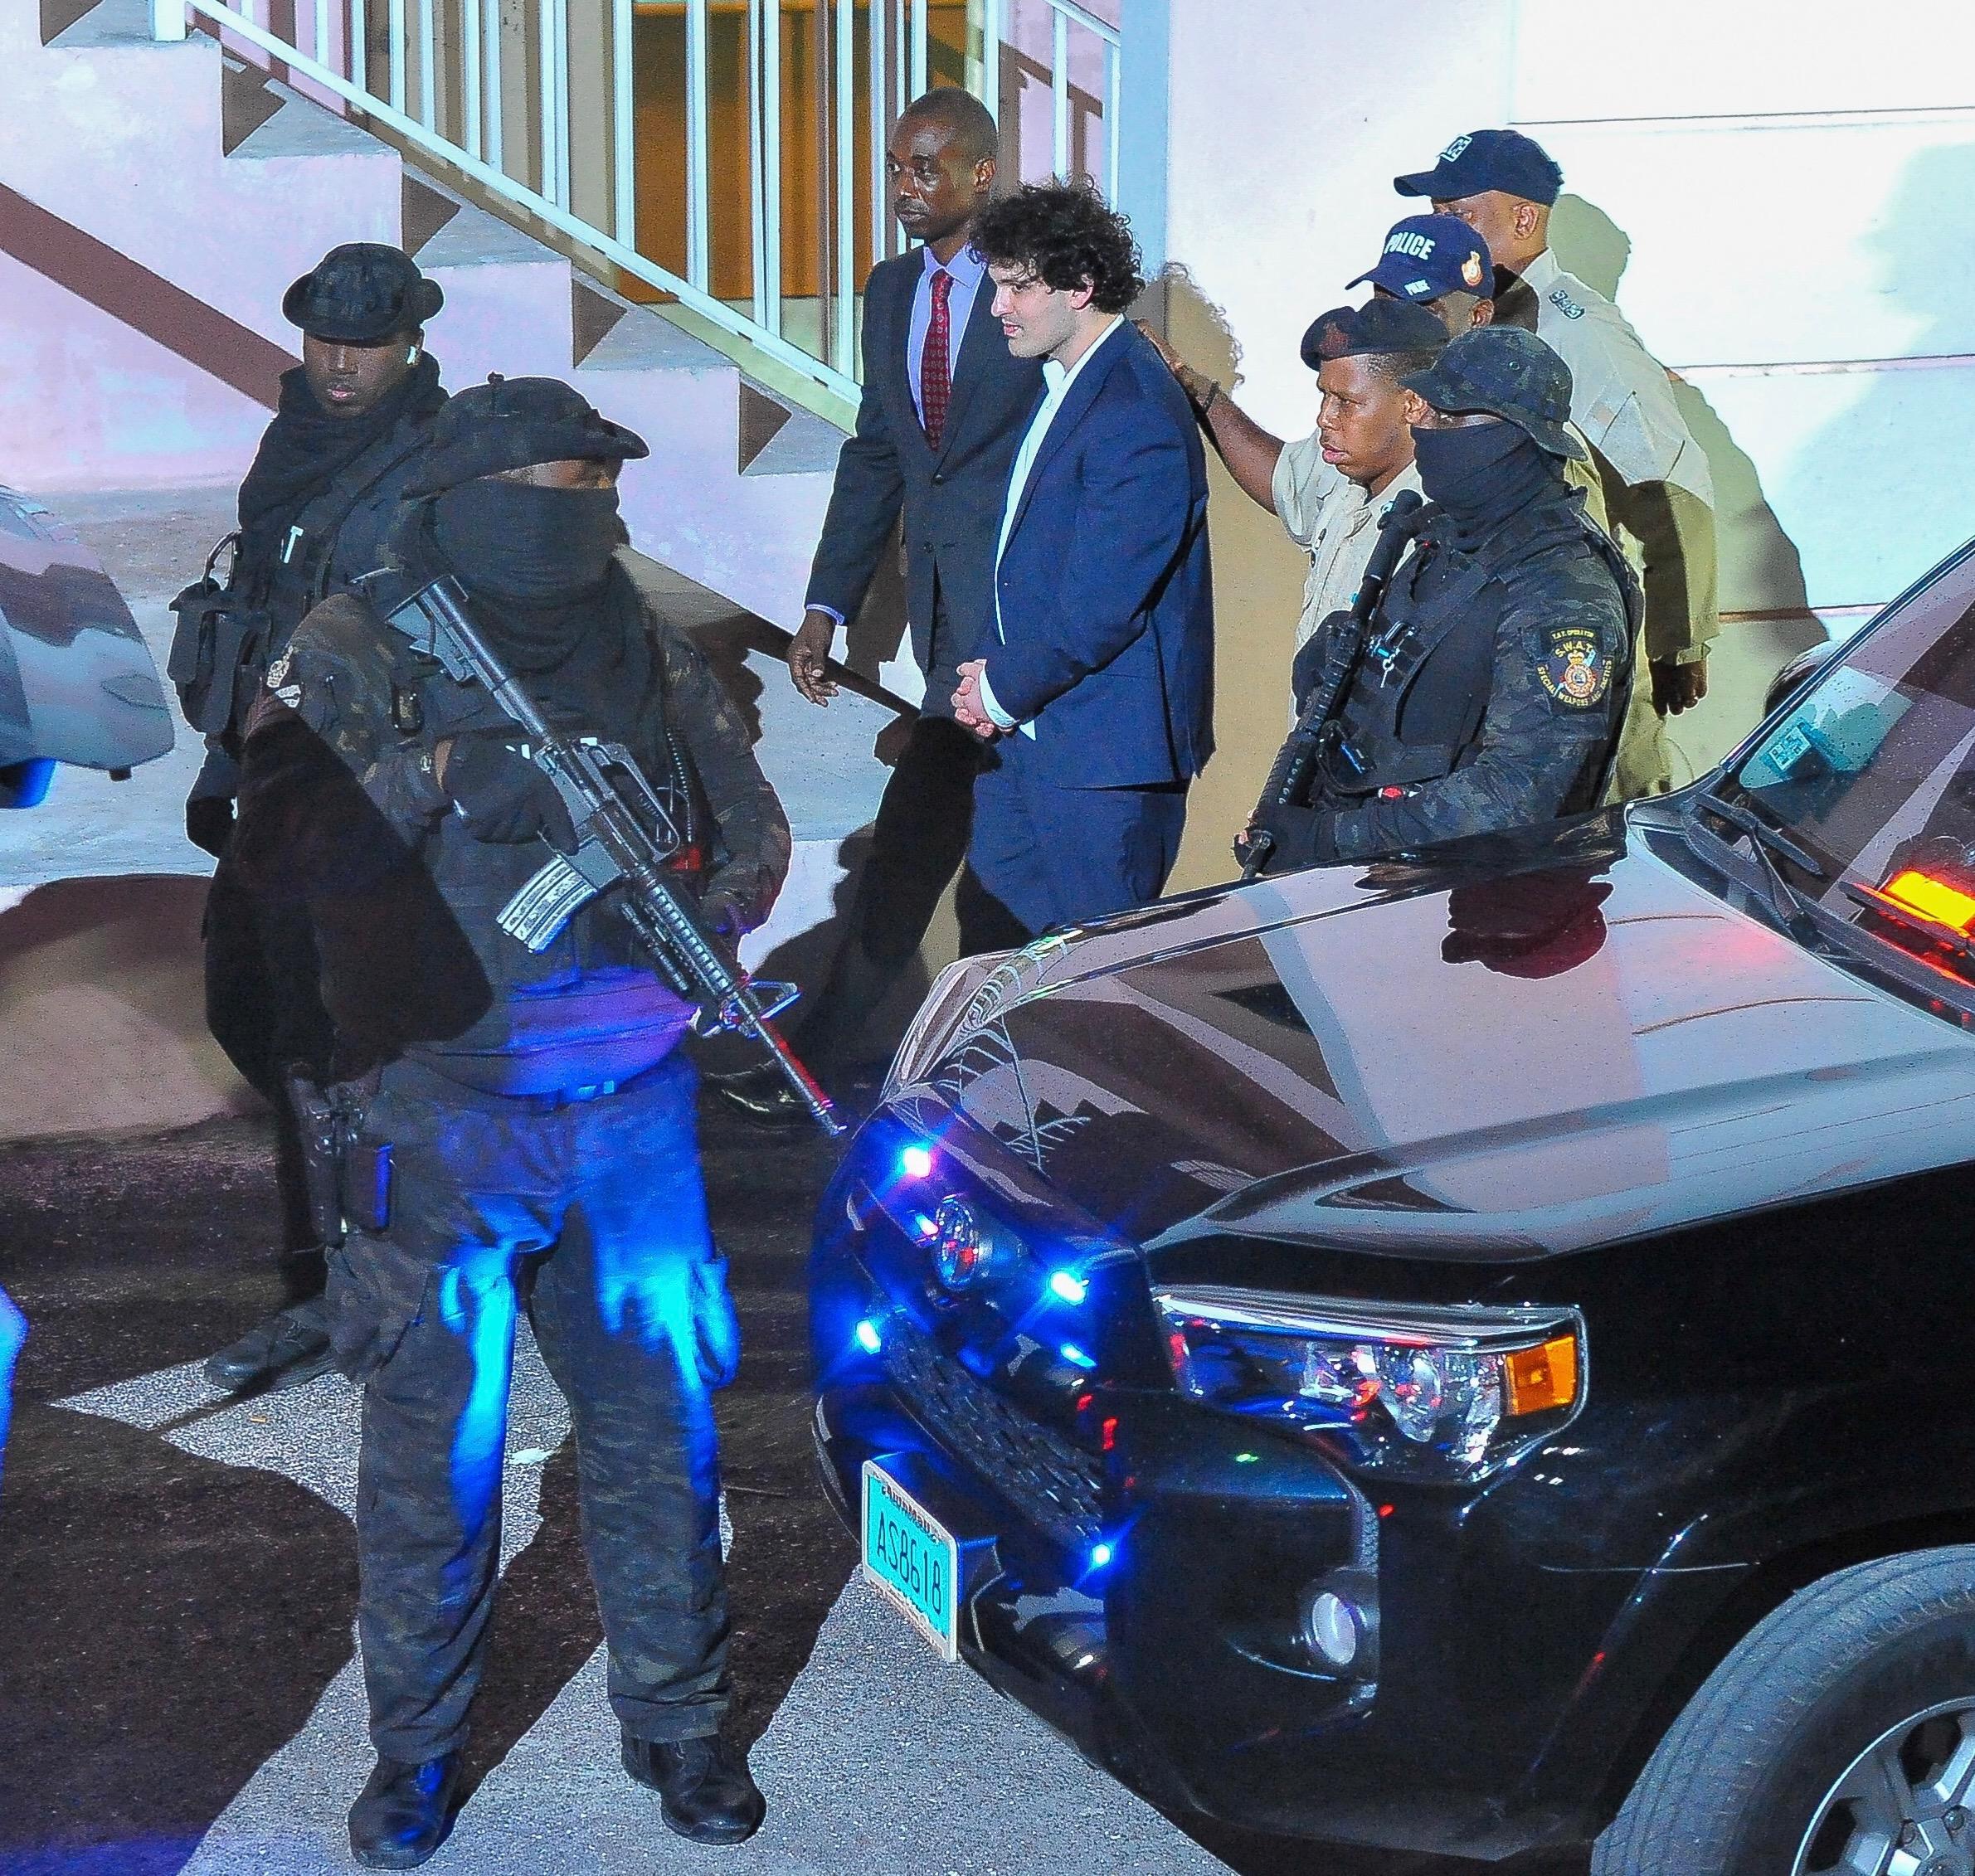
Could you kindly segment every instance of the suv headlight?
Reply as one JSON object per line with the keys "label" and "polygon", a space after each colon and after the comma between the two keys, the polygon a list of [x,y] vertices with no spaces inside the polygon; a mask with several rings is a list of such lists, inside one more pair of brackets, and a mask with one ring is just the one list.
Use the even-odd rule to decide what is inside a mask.
{"label": "suv headlight", "polygon": [[1156,1293],[1175,1379],[1188,1393],[1217,1407],[1311,1432],[1334,1446],[1341,1460],[1363,1471],[1420,1479],[1471,1482],[1501,1468],[1568,1424],[1582,1406],[1587,1366],[1583,1323],[1575,1309],[1386,1306],[1233,1288],[1185,1287]]}

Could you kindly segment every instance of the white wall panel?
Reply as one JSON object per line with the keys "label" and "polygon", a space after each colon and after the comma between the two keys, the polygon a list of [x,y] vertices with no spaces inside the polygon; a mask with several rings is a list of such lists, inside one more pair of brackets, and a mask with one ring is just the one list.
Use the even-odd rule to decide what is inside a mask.
{"label": "white wall panel", "polygon": [[1705,411],[1697,424],[1734,494],[1724,505],[1724,609],[1759,610],[1795,602],[1833,607],[1885,601],[1975,531],[1975,485],[1967,469],[1970,438],[1975,435],[1975,366],[1866,373],[1711,376],[1686,391],[1690,411],[1698,396],[1738,450],[1729,459],[1719,435],[1707,435]]}
{"label": "white wall panel", "polygon": [[1885,0],[1865,7],[1851,0],[1661,0],[1622,7],[1611,0],[1519,0],[1514,65],[1514,115],[1521,121],[1867,110],[1975,104],[1975,7],[1967,0]]}
{"label": "white wall panel", "polygon": [[1947,117],[1760,129],[1593,124],[1530,127],[1564,168],[1567,195],[1554,217],[1554,245],[1565,265],[1616,299],[1652,351],[1667,364],[1846,360],[1975,352],[1975,243],[1966,232],[1975,192],[1975,109]]}

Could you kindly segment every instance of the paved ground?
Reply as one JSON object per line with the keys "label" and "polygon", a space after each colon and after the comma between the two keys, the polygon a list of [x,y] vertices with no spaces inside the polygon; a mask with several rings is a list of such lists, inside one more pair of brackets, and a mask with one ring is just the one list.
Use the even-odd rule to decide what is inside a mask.
{"label": "paved ground", "polygon": [[[0,1513],[0,1869],[10,1876],[163,1876],[173,1871],[306,1875],[346,1869],[341,1816],[367,1763],[352,1640],[353,1393],[338,1378],[243,1402],[214,1395],[197,1378],[197,1361],[278,1300],[265,1125],[224,1118],[157,1140],[26,1144],[0,1149],[0,1276],[32,1320]],[[580,1558],[566,1412],[532,1350],[523,1351],[510,1438],[505,1577],[491,1675],[476,1716],[473,1795],[434,1870],[551,1875],[732,1869],[811,1876],[1185,1876],[1230,1869],[1254,1876],[1457,1876],[1454,1866],[1187,1833],[1126,1792],[963,1668],[943,1668],[852,1579],[853,1553],[812,1481],[801,1349],[802,1251],[822,1150],[803,1141],[780,1145],[710,1116],[707,1152],[716,1219],[732,1261],[748,1343],[740,1382],[722,1398],[741,1723],[772,1806],[763,1836],[743,1852],[698,1853],[663,1832],[652,1800],[620,1776],[601,1690],[598,1630]]]}

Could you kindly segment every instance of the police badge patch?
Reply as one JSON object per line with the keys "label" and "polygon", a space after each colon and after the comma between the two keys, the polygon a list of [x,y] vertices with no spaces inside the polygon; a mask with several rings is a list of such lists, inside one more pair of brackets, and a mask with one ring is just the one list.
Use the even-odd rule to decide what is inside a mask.
{"label": "police badge patch", "polygon": [[1537,673],[1545,692],[1555,702],[1571,708],[1589,708],[1602,701],[1608,689],[1611,674],[1610,661],[1600,649],[1595,633],[1585,628],[1565,625],[1554,628],[1548,634]]}

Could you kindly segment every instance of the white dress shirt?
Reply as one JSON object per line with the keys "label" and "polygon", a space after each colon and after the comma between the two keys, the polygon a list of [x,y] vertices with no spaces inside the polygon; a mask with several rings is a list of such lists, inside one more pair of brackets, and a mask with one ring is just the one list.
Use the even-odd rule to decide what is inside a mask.
{"label": "white dress shirt", "polygon": [[[1055,417],[1080,373],[1124,323],[1121,315],[1116,315],[1071,366],[1066,367],[1053,357],[1043,360],[1045,392],[1013,463],[996,552],[995,620],[997,636],[1005,644],[1007,636],[1001,616],[998,572],[1029,477]],[[1033,739],[1036,734],[1032,721],[1020,723],[1001,709],[994,697],[985,668],[978,681],[981,704],[990,721],[1005,731],[1016,729]]]}

